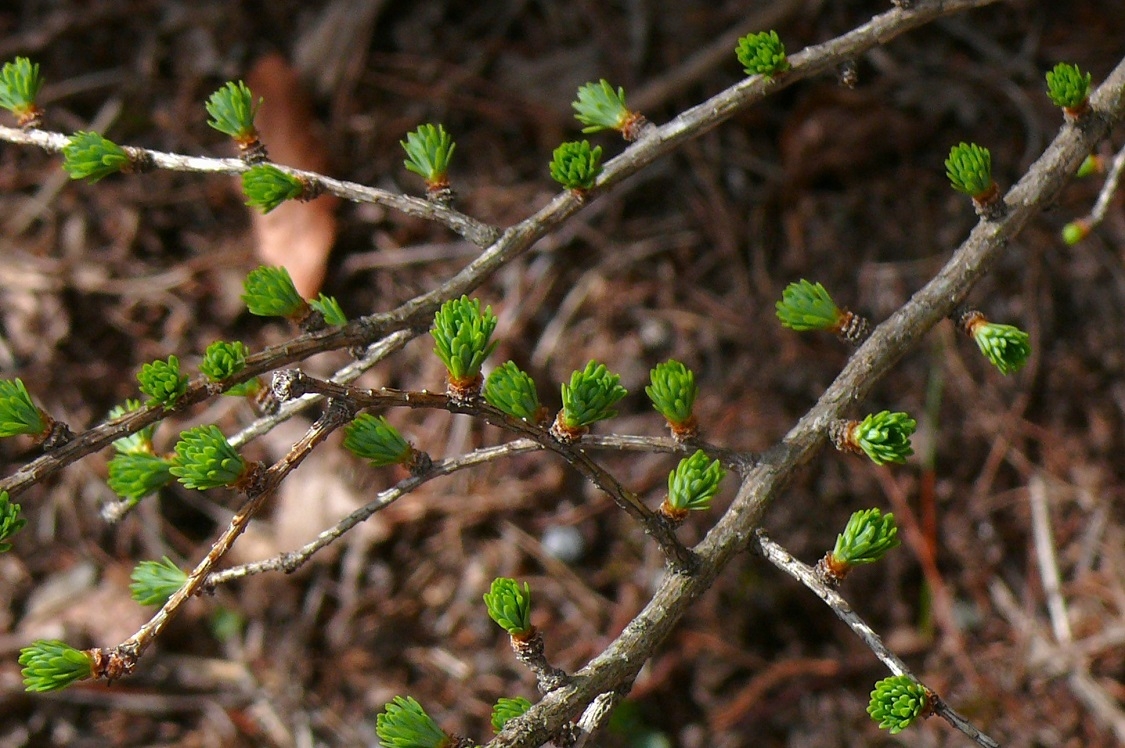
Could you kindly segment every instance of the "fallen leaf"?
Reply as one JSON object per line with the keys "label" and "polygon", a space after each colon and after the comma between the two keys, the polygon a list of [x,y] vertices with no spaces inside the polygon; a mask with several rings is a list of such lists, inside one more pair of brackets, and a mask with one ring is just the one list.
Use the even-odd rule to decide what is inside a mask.
{"label": "fallen leaf", "polygon": [[[270,54],[259,59],[246,76],[246,82],[256,98],[264,99],[255,121],[261,139],[267,148],[271,162],[323,174],[328,170],[328,153],[323,141],[318,137],[310,103],[297,74],[279,54]],[[336,238],[337,226],[334,212],[340,200],[333,195],[323,195],[310,202],[287,201],[266,215],[252,209],[257,254],[265,264],[283,266],[288,270],[299,293],[307,299],[316,296],[323,284],[328,259]]]}

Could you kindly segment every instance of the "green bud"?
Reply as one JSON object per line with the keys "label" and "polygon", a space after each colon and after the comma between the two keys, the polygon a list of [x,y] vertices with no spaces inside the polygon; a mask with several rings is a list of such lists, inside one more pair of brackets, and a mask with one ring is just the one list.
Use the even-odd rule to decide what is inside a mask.
{"label": "green bud", "polygon": [[951,149],[950,154],[945,163],[946,171],[952,187],[957,191],[978,199],[990,192],[994,186],[991,171],[991,156],[989,150],[978,145],[962,142]]}
{"label": "green bud", "polygon": [[26,519],[22,518],[20,505],[11,502],[7,491],[0,489],[0,554],[11,550],[12,545],[9,541],[12,536],[26,525]]}
{"label": "green bud", "polygon": [[710,509],[712,499],[717,493],[725,472],[718,460],[709,461],[707,455],[701,450],[697,450],[694,454],[680,461],[676,468],[669,475],[667,504],[671,511],[666,513],[681,517],[689,511],[700,511]]}
{"label": "green bud", "polygon": [[452,299],[444,303],[436,314],[431,334],[436,343],[434,351],[445,365],[452,386],[479,384],[480,371],[484,361],[498,344],[490,341],[498,320],[489,306],[482,311],[480,301],[463,295],[458,299]]}
{"label": "green bud", "polygon": [[134,503],[155,492],[173,480],[172,462],[158,456],[144,452],[118,453],[108,464],[108,485],[117,495]]}
{"label": "green bud", "polygon": [[450,161],[456,145],[442,125],[424,124],[407,134],[407,139],[399,142],[407,157],[404,163],[406,169],[422,177],[428,186],[448,186],[448,172]]}
{"label": "green bud", "polygon": [[450,745],[449,737],[426,713],[418,702],[411,697],[395,696],[391,702],[385,705],[384,711],[376,717],[376,733],[384,748],[445,748]]}
{"label": "green bud", "polygon": [[216,425],[202,425],[181,432],[180,439],[175,446],[176,457],[170,469],[171,474],[177,477],[180,483],[190,489],[203,490],[234,485],[243,477],[247,469],[247,464],[225,437]]}
{"label": "green bud", "polygon": [[1005,375],[1018,371],[1028,361],[1031,351],[1028,333],[1010,325],[987,322],[976,327],[973,332],[973,337],[981,351],[990,362]]}
{"label": "green bud", "polygon": [[513,417],[533,422],[537,419],[540,407],[535,384],[531,376],[521,370],[513,361],[508,361],[493,370],[487,378],[484,389],[484,396],[487,403]]}
{"label": "green bud", "polygon": [[91,132],[78,132],[71,136],[62,151],[64,157],[63,168],[73,180],[85,179],[92,184],[108,176],[130,168],[132,161],[124,149],[99,134]]}
{"label": "green bud", "polygon": [[321,293],[317,298],[308,302],[309,306],[313,309],[321,313],[326,323],[331,326],[344,326],[349,322],[338,302],[335,298]]}
{"label": "green bud", "polygon": [[500,577],[493,580],[489,591],[483,598],[490,618],[511,635],[518,638],[529,636],[533,631],[530,619],[530,588],[526,582],[521,585],[513,579]]}
{"label": "green bud", "polygon": [[130,589],[132,598],[141,605],[162,607],[172,595],[186,584],[188,575],[166,556],[160,561],[144,561],[138,564],[132,572]]}
{"label": "green bud", "polygon": [[214,382],[221,382],[239,373],[245,366],[245,361],[249,351],[244,344],[239,341],[214,341],[206,350],[203,359],[200,363],[200,371],[209,379]]}
{"label": "green bud", "polygon": [[260,266],[248,274],[244,282],[244,292],[241,298],[246,304],[251,314],[258,316],[278,316],[293,320],[302,318],[308,312],[308,304],[297,291],[289,273],[284,267]]}
{"label": "green bud", "polygon": [[375,467],[397,464],[409,464],[413,459],[415,450],[383,416],[376,417],[369,414],[359,414],[344,430],[344,447],[357,456],[368,461]]}
{"label": "green bud", "polygon": [[694,373],[679,361],[671,360],[658,365],[650,371],[650,385],[645,387],[645,391],[654,406],[674,429],[687,427],[694,422],[693,407],[698,391],[695,381]]}
{"label": "green bud", "polygon": [[256,141],[258,137],[254,122],[258,109],[263,101],[260,97],[256,103],[249,88],[242,81],[227,83],[211,95],[204,106],[211,117],[207,124],[235,140],[240,146]]}
{"label": "green bud", "polygon": [[616,91],[604,78],[598,83],[587,83],[578,89],[577,98],[572,104],[576,119],[584,126],[583,133],[592,133],[604,130],[623,130],[633,114],[626,106],[624,89],[619,87]]}
{"label": "green bud", "polygon": [[[151,424],[136,432],[120,438],[113,442],[113,447],[118,454],[153,454],[152,440],[157,424]],[[109,412],[107,419],[112,421],[120,418],[125,415],[142,407],[140,401],[130,398],[122,405],[116,405]]]}
{"label": "green bud", "polygon": [[1071,247],[1081,241],[1089,235],[1091,230],[1089,222],[1082,220],[1076,220],[1065,225],[1062,232],[1064,242]]}
{"label": "green bud", "polygon": [[906,413],[883,411],[876,414],[869,415],[860,422],[844,422],[843,442],[834,438],[838,449],[849,449],[864,452],[877,466],[889,463],[904,463],[907,457],[913,454],[910,438],[918,423]]}
{"label": "green bud", "polygon": [[49,426],[49,419],[33,402],[21,379],[0,379],[0,437],[8,437],[20,434],[34,435],[38,436],[46,432]]}
{"label": "green bud", "polygon": [[627,394],[627,390],[620,385],[620,376],[609,372],[604,364],[591,360],[582,371],[573,371],[569,385],[563,382],[561,389],[563,408],[561,419],[564,425],[570,429],[584,428],[596,422],[614,417],[618,413],[612,407]]}
{"label": "green bud", "polygon": [[1046,73],[1048,96],[1055,105],[1061,108],[1069,110],[1078,110],[1086,106],[1091,82],[1091,73],[1082,73],[1078,66],[1060,62],[1050,71]]}
{"label": "green bud", "polygon": [[16,57],[14,61],[5,63],[0,70],[0,107],[10,111],[16,116],[20,127],[37,126],[41,113],[35,100],[43,84],[43,80],[40,76],[38,63],[31,63],[27,57]]}
{"label": "green bud", "polygon": [[257,208],[264,214],[270,212],[286,201],[294,199],[300,199],[306,195],[307,185],[303,180],[269,164],[257,164],[241,174],[242,190],[247,199],[245,205]]}
{"label": "green bud", "polygon": [[790,69],[790,65],[786,57],[785,47],[775,30],[748,35],[740,38],[735,51],[738,59],[747,75],[754,75],[758,74],[772,76]]}
{"label": "green bud", "polygon": [[867,711],[878,724],[880,728],[889,729],[891,734],[897,734],[910,725],[917,717],[930,708],[930,702],[927,690],[907,675],[889,677],[877,682],[871,694],[871,699]]}
{"label": "green bud", "polygon": [[600,146],[592,148],[587,140],[564,143],[554,150],[552,160],[549,165],[551,177],[566,189],[581,193],[591,190],[602,170],[602,150]]}
{"label": "green bud", "polygon": [[790,283],[784,290],[782,299],[776,303],[776,314],[783,326],[798,331],[821,330],[834,330],[839,324],[842,313],[829,294],[820,283],[813,283],[801,278],[799,282]]}
{"label": "green bud", "polygon": [[170,355],[166,361],[157,360],[143,365],[141,370],[137,375],[141,391],[149,397],[148,405],[160,404],[167,408],[173,407],[180,398],[187,392],[189,377],[180,373],[178,358],[174,355]]}
{"label": "green bud", "polygon": [[1101,174],[1104,170],[1104,162],[1102,158],[1094,153],[1086,156],[1075,175],[1078,179],[1088,177],[1094,174]]}
{"label": "green bud", "polygon": [[884,514],[877,508],[853,512],[843,532],[838,535],[832,555],[837,561],[850,566],[873,563],[879,561],[892,549],[900,545],[893,513]]}
{"label": "green bud", "polygon": [[21,649],[18,661],[23,668],[22,673],[26,692],[48,692],[62,689],[79,680],[90,678],[93,673],[93,664],[89,654],[74,648],[59,640],[37,640],[27,647]]}
{"label": "green bud", "polygon": [[521,697],[512,698],[500,697],[492,709],[491,724],[495,732],[499,733],[508,721],[524,714],[531,706],[531,702],[525,698]]}

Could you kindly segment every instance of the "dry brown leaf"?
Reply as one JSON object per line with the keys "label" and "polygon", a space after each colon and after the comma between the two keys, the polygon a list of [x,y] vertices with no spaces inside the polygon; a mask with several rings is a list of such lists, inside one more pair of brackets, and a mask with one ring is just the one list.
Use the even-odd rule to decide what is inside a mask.
{"label": "dry brown leaf", "polygon": [[[297,74],[280,55],[272,54],[259,58],[245,78],[254,96],[264,99],[255,121],[261,139],[268,149],[271,162],[325,174],[328,168],[328,154],[323,142],[317,135],[311,107]],[[252,209],[257,253],[264,263],[283,266],[288,270],[299,293],[307,299],[316,296],[324,280],[328,258],[335,240],[337,229],[335,211],[339,199],[329,194],[308,202],[287,201],[266,215]]]}

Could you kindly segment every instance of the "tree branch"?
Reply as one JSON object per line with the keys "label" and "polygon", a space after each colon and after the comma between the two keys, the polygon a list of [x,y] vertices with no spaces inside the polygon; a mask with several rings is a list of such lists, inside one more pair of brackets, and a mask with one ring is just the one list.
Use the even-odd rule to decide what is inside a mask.
{"label": "tree branch", "polygon": [[[1092,112],[1080,125],[1065,125],[1047,149],[1005,197],[1006,213],[998,221],[980,222],[940,272],[891,317],[877,327],[814,406],[746,475],[733,504],[695,550],[702,562],[695,575],[667,575],[649,603],[602,653],[576,673],[572,683],[548,695],[521,717],[509,722],[488,748],[526,748],[542,744],[559,725],[573,718],[598,695],[631,680],[669,633],[694,599],[703,594],[723,567],[752,540],[752,532],[768,505],[778,496],[796,469],[810,460],[823,444],[826,426],[865,396],[900,357],[962,300],[1031,217],[1049,205],[1096,143],[1125,116],[1125,63],[1121,61],[1091,98]],[[930,12],[949,5],[929,2],[923,6]]]}

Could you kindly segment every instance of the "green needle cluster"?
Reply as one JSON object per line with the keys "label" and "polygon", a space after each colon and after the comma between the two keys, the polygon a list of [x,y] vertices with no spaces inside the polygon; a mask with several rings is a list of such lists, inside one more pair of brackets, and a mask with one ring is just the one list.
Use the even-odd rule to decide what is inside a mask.
{"label": "green needle cluster", "polygon": [[783,326],[796,331],[825,330],[834,330],[839,324],[842,313],[829,294],[820,283],[813,283],[801,278],[798,282],[791,283],[784,289],[782,299],[775,304],[776,314]]}
{"label": "green needle cluster", "polygon": [[87,653],[76,649],[59,640],[37,640],[27,647],[21,649],[18,661],[21,666],[25,689],[29,692],[48,692],[62,689],[79,680],[90,678],[93,671],[91,658]]}
{"label": "green needle cluster", "polygon": [[531,635],[534,630],[530,621],[530,588],[526,582],[521,585],[513,579],[500,577],[493,580],[490,591],[483,596],[489,617],[513,637],[523,638]]}
{"label": "green needle cluster", "polygon": [[522,697],[510,698],[500,696],[493,708],[491,716],[491,724],[495,732],[499,733],[509,720],[522,716],[531,706],[531,702],[527,699]]}
{"label": "green needle cluster", "polygon": [[492,371],[486,380],[484,388],[484,395],[486,402],[507,414],[533,423],[538,417],[540,407],[535,384],[531,376],[522,370],[512,361],[507,361]]}
{"label": "green needle cluster", "polygon": [[108,464],[108,472],[107,485],[120,497],[134,503],[155,492],[172,481],[173,477],[171,461],[150,453],[142,452],[118,453]]}
{"label": "green needle cluster", "polygon": [[901,544],[897,536],[897,527],[893,513],[883,514],[878,508],[856,511],[851,516],[843,532],[838,536],[831,555],[836,562],[850,567],[879,561],[891,550]]}
{"label": "green needle cluster", "polygon": [[166,556],[160,561],[143,561],[136,566],[131,575],[130,593],[133,599],[141,605],[159,607],[163,606],[172,595],[186,584],[188,575]]}
{"label": "green needle cluster", "polygon": [[215,341],[207,347],[203,358],[199,366],[201,372],[209,379],[214,382],[220,382],[235,375],[245,367],[245,362],[248,351],[247,347],[240,341]]}
{"label": "green needle cluster", "polygon": [[[246,357],[250,354],[247,348],[241,341],[216,341],[209,345],[200,364],[200,371],[211,381],[220,383],[236,375],[246,367]],[[255,394],[262,388],[257,377],[235,385],[226,390],[224,394],[230,396],[247,396]]]}
{"label": "green needle cluster", "polygon": [[[120,438],[113,442],[113,447],[118,454],[133,454],[137,453],[152,454],[153,450],[152,438],[157,425],[155,423],[144,427],[138,431]],[[113,406],[108,415],[108,420],[112,421],[120,418],[126,414],[142,407],[140,402],[130,398],[122,405]]]}
{"label": "green needle cluster", "polygon": [[549,167],[552,178],[566,189],[582,194],[592,189],[602,170],[602,150],[600,146],[592,148],[587,140],[566,142],[555,149]]}
{"label": "green needle cluster", "polygon": [[160,404],[167,408],[173,407],[176,403],[187,391],[189,378],[180,372],[179,361],[175,355],[170,355],[166,361],[157,360],[143,365],[137,376],[142,393],[149,397],[148,405]]}
{"label": "green needle cluster", "polygon": [[408,134],[405,141],[399,141],[407,156],[404,165],[406,169],[421,176],[429,188],[448,186],[448,169],[456,145],[442,125],[424,124]]}
{"label": "green needle cluster", "polygon": [[880,728],[889,729],[891,734],[897,734],[907,727],[920,715],[929,708],[929,696],[927,690],[907,675],[889,677],[877,682],[873,691],[867,711],[878,724]]}
{"label": "green needle cluster", "polygon": [[230,81],[211,95],[204,106],[211,117],[207,124],[235,140],[241,147],[257,141],[258,137],[254,122],[258,109],[263,101],[260,97],[255,103],[252,93],[243,81],[234,82]]}
{"label": "green needle cluster", "polygon": [[278,316],[293,320],[300,320],[308,313],[308,303],[299,294],[288,271],[284,267],[260,266],[249,273],[244,282],[244,292],[241,297],[246,304],[250,313],[257,316]]}
{"label": "green needle cluster", "polygon": [[1086,107],[1091,83],[1091,74],[1082,72],[1078,66],[1060,62],[1050,71],[1046,73],[1046,79],[1048,95],[1051,100],[1056,106],[1076,113]]}
{"label": "green needle cluster", "polygon": [[664,417],[676,434],[687,430],[694,431],[694,422],[693,407],[698,391],[693,372],[682,363],[675,360],[670,360],[657,365],[650,372],[650,385],[645,387],[645,391],[657,411]]}
{"label": "green needle cluster", "polygon": [[13,546],[9,541],[12,536],[26,525],[26,520],[21,515],[21,506],[11,502],[8,492],[0,489],[0,553],[8,552]]}
{"label": "green needle cluster", "polygon": [[790,65],[786,57],[785,48],[776,31],[771,30],[748,35],[740,38],[735,51],[738,59],[747,75],[760,75],[773,76],[789,69]]}
{"label": "green needle cluster", "polygon": [[225,437],[217,425],[202,425],[181,432],[180,439],[175,446],[176,457],[170,469],[171,474],[177,477],[180,483],[190,489],[203,490],[234,485],[243,477],[247,469],[247,464]]}
{"label": "green needle cluster", "polygon": [[612,407],[627,395],[627,391],[620,383],[620,376],[609,372],[604,364],[591,360],[583,370],[573,372],[569,384],[565,383],[561,384],[561,394],[563,406],[560,420],[567,429],[582,429],[596,422],[614,417],[618,413]]}
{"label": "green needle cluster", "polygon": [[21,434],[40,435],[46,432],[49,427],[49,420],[45,413],[35,405],[21,379],[0,379],[0,437],[8,437]]}
{"label": "green needle cluster", "polygon": [[71,136],[62,151],[64,159],[62,166],[72,180],[85,179],[92,184],[108,176],[128,169],[131,165],[131,159],[124,149],[97,133],[81,131]]}
{"label": "green needle cluster", "polygon": [[347,318],[337,300],[333,297],[320,293],[317,298],[307,301],[310,307],[321,314],[327,324],[331,326],[345,326],[348,322]]}
{"label": "green needle cluster", "polygon": [[257,164],[241,174],[241,183],[243,192],[247,199],[245,204],[258,209],[264,214],[270,212],[286,201],[305,197],[307,190],[307,185],[303,180],[284,171],[270,164]]}
{"label": "green needle cluster", "polygon": [[848,441],[850,446],[857,447],[877,465],[889,463],[903,463],[913,452],[910,439],[918,423],[906,413],[883,411],[867,416],[861,422],[852,425]]}
{"label": "green needle cluster", "polygon": [[991,156],[989,150],[978,145],[962,142],[952,148],[949,157],[945,160],[946,173],[954,190],[978,199],[986,195],[994,189],[994,183],[991,171]]}
{"label": "green needle cluster", "polygon": [[626,106],[624,89],[620,87],[615,90],[604,78],[597,83],[589,82],[578,88],[577,99],[572,103],[576,119],[585,126],[581,132],[592,133],[607,130],[623,130],[633,114]]}
{"label": "green needle cluster", "polygon": [[431,334],[436,344],[434,350],[447,369],[451,390],[463,388],[473,389],[474,382],[478,388],[481,369],[484,362],[498,344],[490,340],[498,320],[489,305],[482,312],[480,300],[462,295],[459,299],[452,299],[444,303],[435,316]]}
{"label": "green needle cluster", "polygon": [[407,464],[412,461],[415,450],[402,436],[398,430],[387,422],[385,416],[376,417],[369,414],[359,414],[344,430],[344,447],[357,456],[369,461],[371,465],[378,467],[396,464]]}
{"label": "green needle cluster", "polygon": [[419,703],[411,697],[395,696],[391,702],[385,705],[384,711],[376,716],[376,732],[384,748],[445,748],[450,745],[450,738],[423,709]]}
{"label": "green needle cluster", "polygon": [[1014,373],[1024,366],[1030,355],[1031,351],[1029,334],[1012,325],[985,322],[974,326],[972,336],[980,350],[991,363],[1005,375]]}
{"label": "green needle cluster", "polygon": [[0,70],[0,107],[11,111],[17,118],[20,127],[37,126],[41,113],[35,100],[44,82],[39,73],[39,65],[24,57],[18,57],[13,61],[5,63]]}
{"label": "green needle cluster", "polygon": [[680,461],[676,468],[669,474],[667,506],[664,512],[674,519],[682,519],[688,511],[700,511],[709,509],[712,501],[726,472],[721,466],[718,460],[709,461],[707,455],[701,450],[697,450],[694,454]]}

